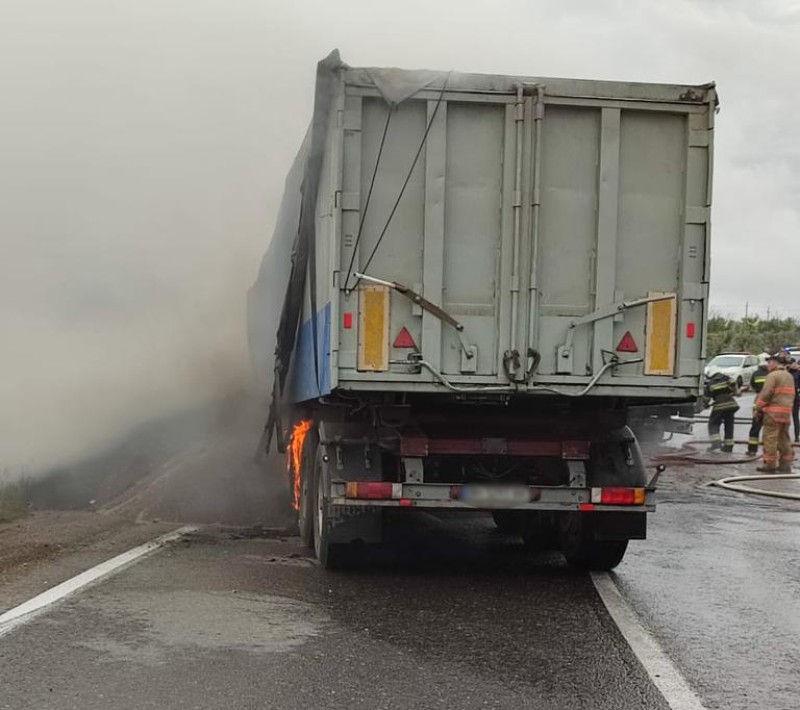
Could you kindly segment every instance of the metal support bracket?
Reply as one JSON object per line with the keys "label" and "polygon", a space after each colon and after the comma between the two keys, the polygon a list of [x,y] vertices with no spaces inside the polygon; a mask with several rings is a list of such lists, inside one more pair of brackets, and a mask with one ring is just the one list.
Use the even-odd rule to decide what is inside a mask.
{"label": "metal support bracket", "polygon": [[586,488],[586,481],[585,462],[577,460],[568,460],[567,464],[569,472],[569,487],[574,488]]}
{"label": "metal support bracket", "polygon": [[654,491],[656,489],[656,485],[661,474],[665,471],[666,467],[663,463],[656,466],[656,471],[646,486],[646,490],[650,491]]}
{"label": "metal support bracket", "polygon": [[477,372],[478,349],[476,345],[467,345],[465,350],[464,345],[462,342],[462,345],[460,371],[463,373],[473,373]]}
{"label": "metal support bracket", "polygon": [[408,457],[403,457],[402,462],[405,474],[405,483],[424,483],[423,462],[422,458]]}

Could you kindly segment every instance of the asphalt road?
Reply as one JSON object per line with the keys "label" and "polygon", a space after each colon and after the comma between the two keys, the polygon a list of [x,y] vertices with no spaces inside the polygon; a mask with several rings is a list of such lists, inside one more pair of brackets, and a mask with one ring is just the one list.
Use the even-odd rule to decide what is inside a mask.
{"label": "asphalt road", "polygon": [[[437,517],[412,514],[397,520],[390,543],[371,555],[369,567],[348,573],[325,573],[293,537],[254,537],[213,527],[173,545],[73,597],[0,639],[0,707],[68,710],[264,708],[308,709],[449,708],[665,709],[669,707],[613,623],[588,576],[568,569],[557,554],[528,555],[517,538],[500,534],[484,515]],[[669,468],[662,480],[659,510],[650,519],[649,540],[633,543],[613,578],[645,627],[649,628],[708,708],[794,710],[797,706],[796,664],[800,656],[800,503],[765,499],[704,487],[703,481],[746,471],[721,463],[695,469]],[[195,464],[182,464],[188,476]]]}
{"label": "asphalt road", "polygon": [[[737,710],[760,708],[791,710],[798,708],[797,664],[800,654],[800,503],[727,492],[714,488],[692,486],[681,480],[681,469],[666,474],[656,515],[651,516],[648,540],[633,546],[613,575],[622,592],[709,707]],[[718,468],[719,475],[744,475],[747,467],[728,467],[734,471]]]}
{"label": "asphalt road", "polygon": [[295,539],[233,539],[227,534],[199,535],[172,547],[64,603],[50,613],[0,639],[0,707],[15,708],[288,708],[667,708],[608,617],[588,577],[573,572],[551,557],[527,558],[518,542],[494,532],[488,518],[444,522],[426,517],[400,527],[412,537],[413,555],[406,548],[389,550],[368,569],[352,573],[326,573],[313,563]]}

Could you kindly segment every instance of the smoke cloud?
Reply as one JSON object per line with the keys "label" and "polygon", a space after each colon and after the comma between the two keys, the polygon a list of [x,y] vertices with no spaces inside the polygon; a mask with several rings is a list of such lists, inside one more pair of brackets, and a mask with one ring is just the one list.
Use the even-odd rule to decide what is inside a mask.
{"label": "smoke cloud", "polygon": [[0,235],[3,244],[0,272],[0,469],[36,472],[93,454],[145,420],[204,403],[238,388],[251,388],[245,324],[246,290],[254,280],[271,231],[285,173],[304,130],[288,131],[286,153],[275,155],[278,131],[268,53],[263,52],[262,37],[243,26],[242,17],[226,18],[222,3],[103,3],[84,0],[66,4],[54,1],[5,4],[0,24],[0,85],[4,86],[0,123]]}
{"label": "smoke cloud", "polygon": [[712,303],[733,311],[772,305],[787,315],[800,315],[800,306],[785,295],[795,279],[793,258],[778,259],[770,270],[752,268],[766,234],[777,251],[790,255],[800,219],[796,198],[798,154],[794,132],[798,4],[792,0],[758,3],[709,0],[627,3],[497,0],[385,3],[363,0],[290,2],[203,0],[5,0],[0,11],[0,468],[35,472],[88,455],[119,438],[140,422],[212,399],[236,387],[252,390],[245,321],[246,297],[271,234],[284,181],[311,115],[315,63],[337,45],[346,61],[359,65],[694,83],[717,79],[724,107],[717,126]]}

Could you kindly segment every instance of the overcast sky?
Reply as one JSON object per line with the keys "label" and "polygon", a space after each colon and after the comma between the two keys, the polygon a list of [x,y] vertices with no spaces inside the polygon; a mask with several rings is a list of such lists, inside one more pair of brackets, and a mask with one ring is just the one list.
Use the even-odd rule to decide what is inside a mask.
{"label": "overcast sky", "polygon": [[302,0],[2,0],[0,12],[0,466],[39,468],[89,452],[136,422],[248,381],[244,339],[244,292],[253,279],[271,231],[283,181],[311,114],[315,63],[336,46],[348,64],[697,84],[716,79],[723,106],[717,122],[713,231],[712,308],[739,316],[748,302],[750,311],[800,316],[798,273],[800,130],[800,1],[734,0],[581,1],[465,0]]}

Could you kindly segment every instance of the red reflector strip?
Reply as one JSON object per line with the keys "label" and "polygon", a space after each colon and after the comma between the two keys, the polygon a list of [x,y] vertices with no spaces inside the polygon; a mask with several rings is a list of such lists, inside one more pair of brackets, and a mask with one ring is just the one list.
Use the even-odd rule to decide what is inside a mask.
{"label": "red reflector strip", "polygon": [[352,329],[353,323],[353,316],[352,312],[345,312],[343,315],[343,325],[344,329]]}
{"label": "red reflector strip", "polygon": [[399,505],[402,507],[412,507],[414,502],[410,499],[406,499],[404,498],[399,500]]}
{"label": "red reflector strip", "polygon": [[695,337],[695,323],[693,322],[688,322],[686,328],[686,337],[690,339]]}
{"label": "red reflector strip", "polygon": [[645,488],[619,487],[606,487],[604,488],[593,488],[591,492],[592,502],[607,505],[643,505],[645,502]]}
{"label": "red reflector strip", "polygon": [[595,505],[590,503],[583,503],[579,504],[579,510],[584,511],[590,511],[595,510]]}

